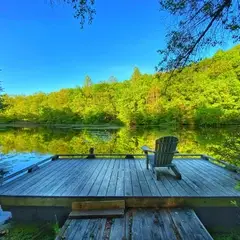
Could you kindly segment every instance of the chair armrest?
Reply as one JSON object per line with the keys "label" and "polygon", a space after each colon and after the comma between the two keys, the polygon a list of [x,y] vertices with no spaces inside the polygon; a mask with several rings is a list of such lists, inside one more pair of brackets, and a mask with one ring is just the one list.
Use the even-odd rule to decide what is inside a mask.
{"label": "chair armrest", "polygon": [[148,154],[148,152],[156,153],[155,152],[155,151],[146,146],[142,146],[141,149],[145,152],[143,153]]}
{"label": "chair armrest", "polygon": [[178,153],[180,152],[176,149],[174,152],[174,154]]}

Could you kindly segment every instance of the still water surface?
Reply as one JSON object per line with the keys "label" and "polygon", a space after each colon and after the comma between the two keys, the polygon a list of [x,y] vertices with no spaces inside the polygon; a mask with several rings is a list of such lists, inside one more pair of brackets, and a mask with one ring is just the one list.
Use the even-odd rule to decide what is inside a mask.
{"label": "still water surface", "polygon": [[179,137],[179,142],[178,149],[180,153],[204,153],[210,155],[219,159],[223,159],[239,166],[240,140],[240,126],[217,128],[207,128],[193,129],[184,127],[178,128],[171,127],[145,128],[130,129],[126,128],[114,129],[94,129],[90,130],[76,129],[62,129],[40,128],[4,128],[0,129],[0,169],[3,168],[7,169],[9,174],[14,172],[54,154],[75,153],[87,153],[90,147],[94,147],[96,153],[142,153],[141,146],[145,145],[154,148],[154,140],[162,136],[173,135]]}

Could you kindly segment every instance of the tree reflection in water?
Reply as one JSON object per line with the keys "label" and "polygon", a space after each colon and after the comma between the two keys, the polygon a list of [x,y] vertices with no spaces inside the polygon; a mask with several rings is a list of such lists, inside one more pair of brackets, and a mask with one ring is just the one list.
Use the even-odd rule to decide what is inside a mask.
{"label": "tree reflection in water", "polygon": [[183,127],[177,129],[173,127],[159,128],[138,128],[136,129],[122,128],[118,130],[85,130],[42,128],[10,128],[0,132],[0,144],[2,153],[7,154],[14,152],[19,153],[33,152],[45,154],[87,153],[90,147],[95,147],[95,153],[142,153],[140,147],[144,145],[154,148],[155,139],[167,135],[175,135],[180,139],[178,150],[182,153],[203,153],[217,158],[222,159],[234,164],[239,165],[240,153],[240,126],[224,128],[206,128],[194,129]]}

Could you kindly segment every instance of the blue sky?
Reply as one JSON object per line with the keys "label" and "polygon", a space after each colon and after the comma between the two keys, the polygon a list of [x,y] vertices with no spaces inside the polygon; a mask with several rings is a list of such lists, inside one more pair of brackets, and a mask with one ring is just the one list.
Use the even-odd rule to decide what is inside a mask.
{"label": "blue sky", "polygon": [[49,5],[49,0],[1,0],[0,9],[0,70],[0,77],[5,93],[12,94],[29,94],[40,91],[48,92],[70,87],[81,85],[86,75],[90,76],[94,82],[105,80],[114,75],[119,80],[128,79],[132,73],[134,66],[138,66],[143,73],[152,73],[159,60],[157,50],[164,47],[164,38],[170,17],[159,11],[158,0],[123,0],[119,1],[107,0],[96,1],[96,15],[92,25],[88,25],[82,30],[77,19],[73,19],[73,11],[69,6],[62,4]]}

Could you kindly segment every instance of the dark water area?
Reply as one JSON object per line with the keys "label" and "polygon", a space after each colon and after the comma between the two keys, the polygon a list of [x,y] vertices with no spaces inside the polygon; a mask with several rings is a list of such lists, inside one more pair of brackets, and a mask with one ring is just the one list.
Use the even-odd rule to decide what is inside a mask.
{"label": "dark water area", "polygon": [[44,159],[49,156],[54,154],[79,153],[88,153],[89,147],[94,147],[96,153],[142,153],[141,146],[146,145],[153,148],[156,139],[163,136],[170,135],[176,135],[179,139],[178,149],[180,153],[200,153],[209,155],[218,159],[224,160],[239,166],[240,152],[240,126],[234,126],[222,128],[201,128],[195,129],[187,127],[175,128],[177,127],[139,127],[135,129],[124,128],[116,129],[76,129],[36,128],[4,128],[0,129],[0,168],[4,168],[8,170],[8,174],[12,173],[34,163]]}

